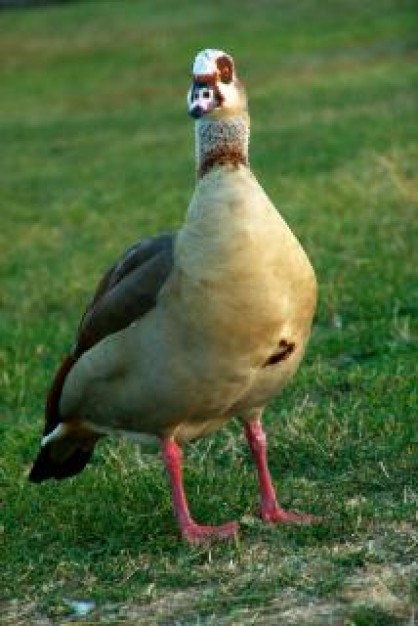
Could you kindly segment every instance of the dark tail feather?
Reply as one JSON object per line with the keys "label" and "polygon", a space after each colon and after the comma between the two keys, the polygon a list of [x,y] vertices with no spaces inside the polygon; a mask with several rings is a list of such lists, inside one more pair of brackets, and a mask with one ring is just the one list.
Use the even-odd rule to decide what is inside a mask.
{"label": "dark tail feather", "polygon": [[[67,431],[41,448],[28,477],[30,481],[39,483],[50,478],[61,479],[72,476],[82,471],[92,456],[95,444],[99,436],[84,429],[79,422],[66,423]],[[46,418],[44,437],[53,432],[62,422],[59,410],[60,399],[65,380],[67,376],[77,359],[76,355],[70,355],[65,358],[56,374],[47,397],[45,410]]]}
{"label": "dark tail feather", "polygon": [[57,456],[52,453],[54,442],[42,447],[29,474],[29,481],[38,483],[51,478],[62,479],[73,476],[82,471],[91,458],[96,440],[96,439],[88,445],[84,442],[78,448],[74,442],[72,452],[63,460],[53,457]]}

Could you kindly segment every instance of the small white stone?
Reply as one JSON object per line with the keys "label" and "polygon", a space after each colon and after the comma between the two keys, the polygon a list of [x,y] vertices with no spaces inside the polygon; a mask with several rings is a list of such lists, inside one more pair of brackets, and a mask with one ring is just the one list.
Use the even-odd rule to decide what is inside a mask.
{"label": "small white stone", "polygon": [[83,601],[69,600],[65,600],[65,603],[72,609],[75,616],[79,617],[83,617],[92,611],[95,607],[95,601]]}

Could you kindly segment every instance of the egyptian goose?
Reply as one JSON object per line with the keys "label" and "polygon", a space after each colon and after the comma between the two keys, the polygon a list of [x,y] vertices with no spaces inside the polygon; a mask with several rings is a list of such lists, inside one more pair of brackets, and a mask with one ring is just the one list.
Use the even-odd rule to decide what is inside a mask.
{"label": "egyptian goose", "polygon": [[189,114],[195,119],[197,182],[183,225],[174,235],[164,234],[136,244],[105,274],[81,321],[74,347],[56,374],[46,404],[46,424],[39,454],[28,477],[34,482],[69,477],[81,471],[91,457],[96,442],[103,434],[134,433],[145,439],[151,437],[159,441],[171,485],[174,510],[183,538],[193,544],[234,536],[238,530],[237,521],[218,526],[201,526],[191,518],[183,486],[181,443],[217,431],[235,415],[241,419],[258,474],[261,497],[260,515],[269,523],[314,521],[312,516],[284,510],[277,501],[266,458],[266,438],[260,421],[264,406],[292,378],[302,358],[310,332],[317,294],[316,277],[306,254],[251,172],[248,158],[249,120],[245,90],[237,77],[232,56],[218,50],[208,49],[198,53],[193,65],[193,80],[187,96]]}

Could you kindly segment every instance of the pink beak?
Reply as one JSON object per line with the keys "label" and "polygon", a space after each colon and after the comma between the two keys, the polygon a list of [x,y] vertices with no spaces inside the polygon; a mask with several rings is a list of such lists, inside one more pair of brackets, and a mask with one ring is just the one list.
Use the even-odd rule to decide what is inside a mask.
{"label": "pink beak", "polygon": [[195,120],[207,114],[219,105],[218,100],[214,88],[206,83],[194,82],[188,94],[188,112]]}

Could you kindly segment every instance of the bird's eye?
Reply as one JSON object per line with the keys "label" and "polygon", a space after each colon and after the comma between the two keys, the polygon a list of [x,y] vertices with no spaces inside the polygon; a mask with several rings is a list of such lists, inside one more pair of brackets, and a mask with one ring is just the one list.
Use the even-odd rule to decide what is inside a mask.
{"label": "bird's eye", "polygon": [[209,90],[205,90],[203,93],[203,97],[206,99],[208,99],[210,96],[210,92]]}

